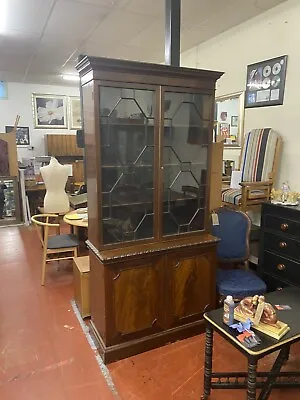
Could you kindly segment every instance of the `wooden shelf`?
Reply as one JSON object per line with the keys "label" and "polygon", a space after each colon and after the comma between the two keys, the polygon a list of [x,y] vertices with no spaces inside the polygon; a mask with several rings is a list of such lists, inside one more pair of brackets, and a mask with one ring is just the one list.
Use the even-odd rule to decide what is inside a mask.
{"label": "wooden shelf", "polygon": [[[101,167],[102,169],[111,168],[120,168],[137,167],[142,168],[140,167],[149,168],[153,168],[154,170],[154,165],[152,164],[135,164],[117,165],[107,165],[103,164]],[[180,163],[165,163],[161,166],[166,167],[179,166],[182,164]],[[204,163],[193,163],[190,165],[195,166],[206,165],[206,163],[202,162]],[[187,171],[182,171],[185,172],[189,172]],[[183,163],[185,163],[184,161]]]}
{"label": "wooden shelf", "polygon": [[[123,203],[121,202],[117,204],[116,203],[114,204],[108,205],[110,204],[102,204],[102,208],[117,207],[130,206],[145,205],[149,204],[153,204],[153,201],[138,201],[136,202],[131,202]],[[196,197],[189,197],[173,199],[169,200],[172,202],[183,202],[189,200],[196,200],[199,198],[195,196]],[[163,201],[164,203],[168,201],[168,199]],[[199,210],[204,210],[204,208],[199,208]]]}

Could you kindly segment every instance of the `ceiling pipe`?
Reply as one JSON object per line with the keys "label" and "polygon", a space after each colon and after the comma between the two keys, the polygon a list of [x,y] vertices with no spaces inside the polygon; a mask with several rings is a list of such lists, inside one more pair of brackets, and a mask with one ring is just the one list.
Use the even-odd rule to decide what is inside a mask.
{"label": "ceiling pipe", "polygon": [[165,64],[175,66],[180,66],[180,39],[181,17],[181,0],[165,0]]}

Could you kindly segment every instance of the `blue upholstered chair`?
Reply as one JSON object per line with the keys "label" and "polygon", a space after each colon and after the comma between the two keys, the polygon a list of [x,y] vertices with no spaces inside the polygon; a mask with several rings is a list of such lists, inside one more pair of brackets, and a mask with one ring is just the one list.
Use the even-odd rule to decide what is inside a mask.
{"label": "blue upholstered chair", "polygon": [[[249,239],[251,226],[251,222],[248,216],[243,212],[226,207],[222,207],[215,211],[215,217],[212,213],[212,234],[220,239],[217,248],[217,255],[219,262],[226,265],[226,263],[230,264],[245,265],[249,257]],[[254,273],[242,268],[230,269],[223,269],[219,268],[217,272],[217,289],[221,299],[228,295],[232,295],[236,301],[247,296],[259,295],[266,292],[266,284],[257,276]]]}
{"label": "blue upholstered chair", "polygon": [[276,175],[279,160],[281,153],[282,141],[281,137],[277,132],[270,128],[265,128],[261,129],[253,129],[244,138],[241,155],[239,170],[241,175],[240,180],[240,188],[226,188],[222,189],[222,204],[245,211],[251,206],[259,205],[263,202],[269,200],[271,191]]}

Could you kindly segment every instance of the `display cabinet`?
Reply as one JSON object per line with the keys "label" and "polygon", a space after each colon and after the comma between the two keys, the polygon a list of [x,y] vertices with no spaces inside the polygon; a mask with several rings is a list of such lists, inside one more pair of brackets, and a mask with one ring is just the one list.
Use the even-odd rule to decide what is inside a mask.
{"label": "display cabinet", "polygon": [[217,72],[90,57],[84,57],[77,66],[80,74],[83,111],[87,173],[89,222],[88,241],[91,264],[91,323],[99,344],[100,351],[105,361],[109,362],[203,331],[203,311],[215,307],[215,274],[216,262],[215,251],[217,239],[207,234],[211,151],[215,82],[222,74]]}
{"label": "display cabinet", "polygon": [[0,179],[0,226],[3,226],[20,223],[21,218],[20,211],[19,190],[18,181],[16,177],[6,177],[2,176]]}

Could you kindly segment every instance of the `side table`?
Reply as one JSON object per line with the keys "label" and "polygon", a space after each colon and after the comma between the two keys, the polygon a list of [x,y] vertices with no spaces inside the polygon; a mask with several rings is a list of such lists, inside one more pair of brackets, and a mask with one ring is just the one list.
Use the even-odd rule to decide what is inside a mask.
{"label": "side table", "polygon": [[[290,331],[279,340],[274,339],[257,331],[257,333],[261,340],[259,345],[251,349],[246,348],[236,337],[239,333],[234,330],[223,323],[223,309],[219,309],[204,314],[204,318],[206,322],[205,365],[204,372],[204,392],[201,398],[204,400],[208,399],[212,389],[247,389],[247,400],[256,400],[256,389],[262,389],[260,394],[258,400],[267,400],[273,388],[300,388],[300,376],[300,371],[284,372],[280,372],[282,366],[289,356],[290,345],[300,340],[300,289],[290,287],[282,290],[270,293],[266,295],[266,301],[272,304],[287,304],[291,306],[291,310],[285,311],[278,311],[278,319],[290,325]],[[216,373],[212,371],[213,337],[215,331],[248,358],[248,372]],[[279,354],[270,372],[257,372],[258,361],[265,356],[279,350]]]}

